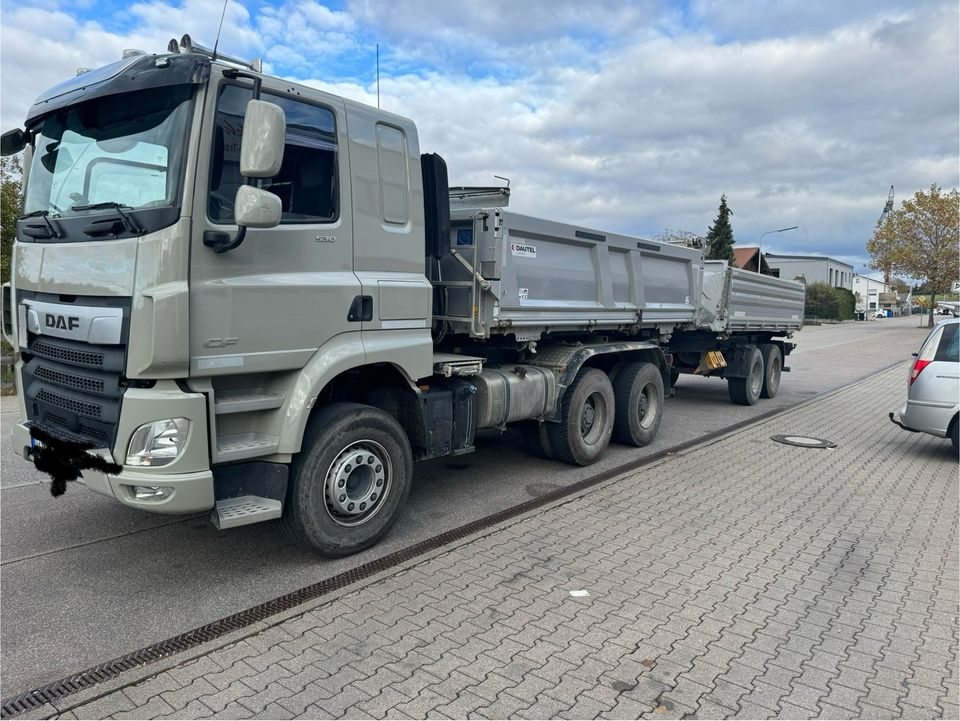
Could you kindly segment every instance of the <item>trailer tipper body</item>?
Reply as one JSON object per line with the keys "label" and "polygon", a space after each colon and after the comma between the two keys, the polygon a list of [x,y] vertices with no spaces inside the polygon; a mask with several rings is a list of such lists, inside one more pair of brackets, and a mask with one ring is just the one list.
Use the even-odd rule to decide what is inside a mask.
{"label": "trailer tipper body", "polygon": [[3,134],[4,153],[25,149],[25,215],[18,221],[12,282],[3,288],[3,332],[15,349],[20,420],[13,430],[15,446],[61,483],[74,479],[129,506],[162,513],[209,511],[219,529],[278,518],[292,538],[329,556],[367,549],[386,533],[403,509],[417,461],[472,451],[478,429],[518,426],[532,451],[546,459],[585,465],[597,460],[611,441],[641,446],[653,441],[663,417],[665,392],[680,372],[725,377],[733,402],[751,404],[776,393],[792,333],[803,325],[803,286],[705,261],[701,251],[513,213],[504,189],[450,189],[442,158],[420,153],[415,125],[409,119],[259,73],[259,68],[216,57],[185,39],[164,55],[140,54],[68,81],[38,98],[23,129]]}

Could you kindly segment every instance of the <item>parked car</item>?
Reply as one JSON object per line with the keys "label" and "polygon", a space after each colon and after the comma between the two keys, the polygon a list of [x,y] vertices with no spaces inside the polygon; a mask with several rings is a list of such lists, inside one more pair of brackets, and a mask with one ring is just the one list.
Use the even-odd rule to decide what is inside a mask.
{"label": "parked car", "polygon": [[899,420],[896,413],[890,412],[890,420],[906,430],[950,438],[955,452],[960,452],[960,420],[957,415],[960,410],[960,319],[954,318],[939,322],[931,331],[916,354],[910,370],[906,405],[899,412]]}
{"label": "parked car", "polygon": [[877,310],[872,313],[871,319],[879,319],[884,318],[886,317],[885,312],[886,311],[881,310]]}

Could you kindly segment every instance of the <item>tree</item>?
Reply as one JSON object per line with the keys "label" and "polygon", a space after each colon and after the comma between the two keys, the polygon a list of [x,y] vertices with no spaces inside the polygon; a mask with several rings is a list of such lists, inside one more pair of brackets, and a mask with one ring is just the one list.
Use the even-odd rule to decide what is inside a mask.
{"label": "tree", "polygon": [[827,283],[813,283],[805,287],[805,317],[816,319],[839,319],[839,299],[835,292],[835,288]]}
{"label": "tree", "polygon": [[882,225],[877,228],[866,248],[872,259],[871,267],[881,268],[886,262],[892,270],[920,281],[930,295],[930,312],[928,325],[933,326],[933,309],[936,304],[936,296],[948,291],[960,268],[960,194],[956,188],[945,194],[937,184],[932,184],[928,192],[919,191],[910,199],[903,201],[901,209],[890,212]]}
{"label": "tree", "polygon": [[812,319],[824,319],[849,320],[853,319],[856,300],[854,294],[849,289],[833,287],[827,283],[813,283],[805,287],[805,316]]}
{"label": "tree", "polygon": [[733,212],[728,208],[725,193],[721,198],[717,216],[706,237],[709,248],[707,258],[713,260],[726,260],[731,263],[733,262],[733,245],[735,241],[729,218]]}
{"label": "tree", "polygon": [[19,156],[12,156],[0,159],[0,283],[7,282],[10,278],[12,248],[16,230],[16,221],[22,211],[21,175],[22,169]]}
{"label": "tree", "polygon": [[689,231],[665,229],[665,230],[654,236],[654,240],[665,243],[686,247],[702,249],[705,245],[705,238]]}
{"label": "tree", "polygon": [[900,294],[906,294],[910,292],[910,287],[903,278],[895,277],[890,280],[890,285],[894,291]]}

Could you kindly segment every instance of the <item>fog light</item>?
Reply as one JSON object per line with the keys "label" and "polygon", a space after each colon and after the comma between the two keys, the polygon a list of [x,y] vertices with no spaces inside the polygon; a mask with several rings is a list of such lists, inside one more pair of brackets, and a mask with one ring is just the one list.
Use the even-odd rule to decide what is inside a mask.
{"label": "fog light", "polygon": [[190,422],[186,417],[160,420],[142,425],[132,435],[127,451],[126,466],[163,466],[175,460],[184,448],[187,438]]}
{"label": "fog light", "polygon": [[169,487],[143,486],[132,486],[133,497],[138,500],[154,500],[156,501],[165,499],[172,496],[173,488]]}

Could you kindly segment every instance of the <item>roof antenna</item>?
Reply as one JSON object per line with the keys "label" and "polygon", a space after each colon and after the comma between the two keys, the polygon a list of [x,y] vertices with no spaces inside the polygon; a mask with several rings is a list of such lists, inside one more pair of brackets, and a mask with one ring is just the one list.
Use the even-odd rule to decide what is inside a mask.
{"label": "roof antenna", "polygon": [[216,57],[217,49],[224,19],[227,6],[228,0],[224,0],[221,16],[220,22],[213,50],[213,58],[215,61]]}
{"label": "roof antenna", "polygon": [[377,42],[376,47],[376,72],[377,94],[377,108],[380,109],[380,77],[379,54],[379,45]]}

